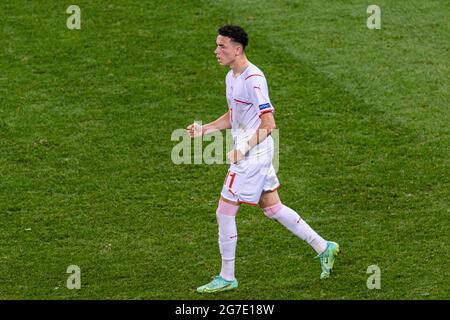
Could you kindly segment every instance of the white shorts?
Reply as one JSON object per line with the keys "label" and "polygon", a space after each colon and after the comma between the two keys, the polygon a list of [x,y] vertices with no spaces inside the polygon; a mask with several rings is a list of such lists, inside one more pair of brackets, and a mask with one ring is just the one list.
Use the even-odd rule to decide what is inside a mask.
{"label": "white shorts", "polygon": [[270,157],[267,161],[253,161],[245,160],[241,161],[237,164],[231,164],[225,179],[221,194],[223,198],[236,202],[254,205],[258,204],[263,191],[275,191],[280,185]]}

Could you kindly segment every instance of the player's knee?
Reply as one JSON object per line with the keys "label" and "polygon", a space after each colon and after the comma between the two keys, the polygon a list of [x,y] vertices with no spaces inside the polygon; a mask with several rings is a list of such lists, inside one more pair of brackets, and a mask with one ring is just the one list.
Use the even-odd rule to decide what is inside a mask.
{"label": "player's knee", "polygon": [[219,202],[216,213],[219,214],[219,213],[225,215],[232,216],[236,216],[238,211],[239,207],[238,205],[234,205],[226,202],[222,200],[219,200]]}
{"label": "player's knee", "polygon": [[278,212],[283,208],[283,203],[282,205],[281,201],[274,205],[265,207],[263,209],[264,214],[268,217],[271,218]]}

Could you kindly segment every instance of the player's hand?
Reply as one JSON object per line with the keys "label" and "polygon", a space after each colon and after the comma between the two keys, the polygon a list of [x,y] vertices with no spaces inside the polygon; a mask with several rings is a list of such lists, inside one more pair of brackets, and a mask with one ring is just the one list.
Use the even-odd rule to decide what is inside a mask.
{"label": "player's hand", "polygon": [[193,138],[197,137],[202,136],[204,131],[202,126],[197,123],[190,124],[187,128],[188,133],[191,138]]}
{"label": "player's hand", "polygon": [[235,164],[242,160],[244,157],[244,155],[238,150],[234,149],[227,154],[227,158],[229,159],[232,164]]}

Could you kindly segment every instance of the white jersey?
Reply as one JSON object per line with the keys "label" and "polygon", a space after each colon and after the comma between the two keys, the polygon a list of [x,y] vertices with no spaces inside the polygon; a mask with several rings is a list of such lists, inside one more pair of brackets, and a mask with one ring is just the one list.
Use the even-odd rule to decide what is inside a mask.
{"label": "white jersey", "polygon": [[[233,135],[234,147],[237,148],[248,141],[254,134],[258,128],[261,122],[260,116],[267,112],[274,112],[274,109],[270,101],[267,82],[261,70],[251,63],[240,75],[235,78],[231,69],[226,76],[226,93]],[[270,152],[273,148],[273,139],[269,135],[265,140],[250,150],[248,157],[253,157]]]}
{"label": "white jersey", "polygon": [[[241,75],[235,78],[231,69],[226,78],[226,92],[235,148],[239,148],[251,138],[259,127],[261,123],[260,116],[267,112],[275,112],[269,98],[267,83],[263,73],[255,65],[250,64]],[[245,203],[257,205],[263,192],[275,191],[280,185],[274,168],[272,164],[273,151],[273,138],[269,135],[266,139],[251,149],[244,159],[235,164],[231,164],[224,182],[221,194],[223,198],[241,203]]]}

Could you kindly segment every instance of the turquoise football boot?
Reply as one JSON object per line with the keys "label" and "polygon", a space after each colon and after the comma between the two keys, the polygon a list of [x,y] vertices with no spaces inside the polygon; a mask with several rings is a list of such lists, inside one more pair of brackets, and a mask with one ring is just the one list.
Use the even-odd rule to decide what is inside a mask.
{"label": "turquoise football boot", "polygon": [[207,284],[197,288],[197,292],[202,293],[212,293],[230,290],[235,289],[238,287],[238,281],[235,279],[231,281],[226,280],[219,275],[214,278],[211,282]]}
{"label": "turquoise football boot", "polygon": [[323,252],[317,256],[320,260],[321,264],[322,272],[320,276],[320,279],[325,279],[329,277],[332,270],[334,266],[335,259],[340,253],[340,249],[339,244],[335,243],[337,242],[332,242],[328,241],[327,243],[327,247],[324,252]]}

